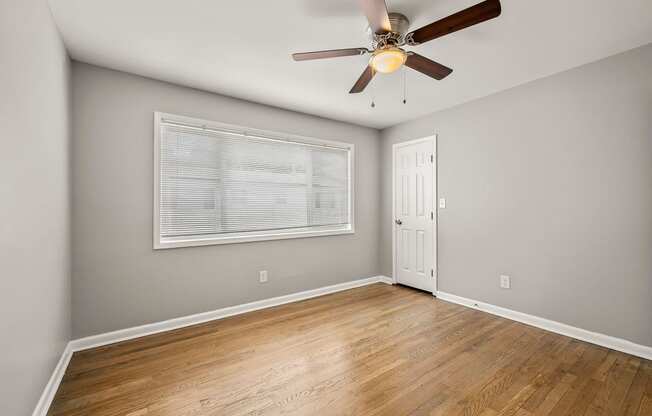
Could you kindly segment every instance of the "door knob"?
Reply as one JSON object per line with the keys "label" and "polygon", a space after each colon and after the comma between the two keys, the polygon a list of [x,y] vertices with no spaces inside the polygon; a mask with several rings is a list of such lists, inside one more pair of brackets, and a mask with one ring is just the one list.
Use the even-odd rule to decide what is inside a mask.
{"label": "door knob", "polygon": [[402,226],[402,221],[400,219],[396,219],[395,222],[396,224],[400,226],[401,224]]}

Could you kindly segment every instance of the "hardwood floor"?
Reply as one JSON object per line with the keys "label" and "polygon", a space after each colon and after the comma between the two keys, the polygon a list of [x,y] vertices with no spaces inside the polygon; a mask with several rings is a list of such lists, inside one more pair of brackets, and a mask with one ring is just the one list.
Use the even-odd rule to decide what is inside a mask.
{"label": "hardwood floor", "polygon": [[435,299],[430,295],[406,288],[377,284],[269,309],[74,354],[49,415],[126,415],[130,416],[251,415],[518,415],[652,415],[652,362]]}

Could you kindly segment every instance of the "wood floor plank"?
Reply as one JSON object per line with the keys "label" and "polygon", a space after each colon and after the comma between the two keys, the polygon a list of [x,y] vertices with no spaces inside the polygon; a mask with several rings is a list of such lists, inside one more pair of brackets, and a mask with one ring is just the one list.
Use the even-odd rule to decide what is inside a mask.
{"label": "wood floor plank", "polygon": [[585,414],[589,415],[600,415],[604,414],[613,415],[619,415],[625,397],[628,392],[640,365],[640,360],[634,358],[618,352],[612,351],[610,355],[615,356],[617,360],[613,360],[610,368],[603,380],[598,386],[595,392],[595,397]]}
{"label": "wood floor plank", "polygon": [[[643,377],[645,378],[646,382],[645,381],[646,386],[638,411],[637,416],[641,416],[652,415],[652,362],[646,360],[641,367],[643,370]],[[634,397],[633,400],[637,400]]]}
{"label": "wood floor plank", "polygon": [[567,372],[568,366],[574,364],[582,354],[584,345],[572,339],[568,339],[561,350],[557,352],[551,352],[549,358],[543,371],[544,377],[539,381],[536,389],[523,405],[524,409],[532,413],[538,410],[543,413],[543,408],[548,407],[555,404],[562,397],[558,393],[563,390],[564,394],[569,382],[577,378]]}
{"label": "wood floor plank", "polygon": [[119,416],[358,415],[362,416],[441,415],[514,416],[589,414],[649,416],[652,403],[652,364],[648,361],[439,300],[427,294],[403,287],[378,284],[240,315],[74,354],[48,415],[53,416]]}
{"label": "wood floor plank", "polygon": [[645,366],[641,365],[638,369],[621,407],[620,412],[621,416],[634,416],[637,414],[640,404],[643,399],[644,391],[646,385]]}

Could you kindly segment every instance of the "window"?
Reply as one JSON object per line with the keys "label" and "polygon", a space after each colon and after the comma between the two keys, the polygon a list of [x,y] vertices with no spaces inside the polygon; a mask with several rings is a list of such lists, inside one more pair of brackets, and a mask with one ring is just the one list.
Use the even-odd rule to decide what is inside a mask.
{"label": "window", "polygon": [[155,112],[155,157],[154,248],[165,248],[353,233],[353,145],[260,131]]}

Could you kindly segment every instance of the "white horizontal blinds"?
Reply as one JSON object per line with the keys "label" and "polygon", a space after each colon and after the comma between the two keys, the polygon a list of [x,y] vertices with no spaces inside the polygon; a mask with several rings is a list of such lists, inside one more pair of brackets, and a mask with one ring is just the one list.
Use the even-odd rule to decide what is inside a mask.
{"label": "white horizontal blinds", "polygon": [[161,127],[160,156],[160,230],[162,238],[240,233],[270,233],[287,230],[349,228],[349,150],[344,149],[253,137],[222,131],[208,130],[163,123]]}

